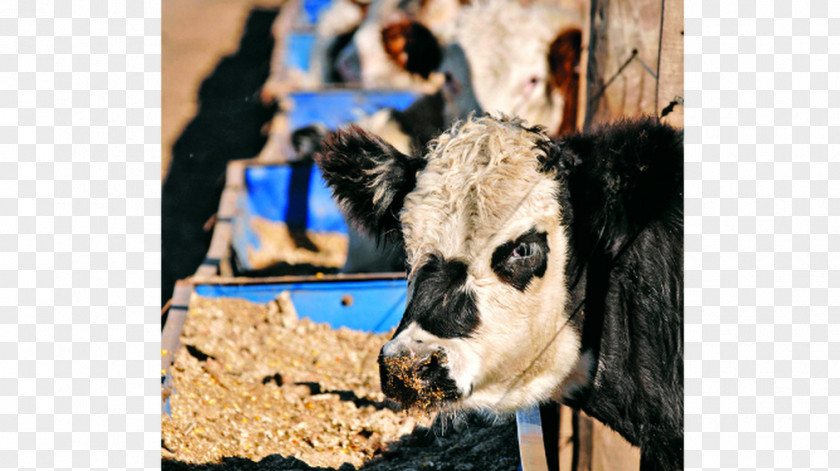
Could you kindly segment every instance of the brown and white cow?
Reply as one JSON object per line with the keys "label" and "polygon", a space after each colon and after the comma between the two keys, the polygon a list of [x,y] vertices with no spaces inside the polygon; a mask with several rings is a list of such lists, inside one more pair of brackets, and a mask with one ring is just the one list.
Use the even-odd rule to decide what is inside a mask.
{"label": "brown and white cow", "polygon": [[[552,135],[567,134],[575,129],[578,89],[578,71],[582,42],[582,2],[578,0],[551,2],[520,2],[509,0],[495,0],[470,2],[455,0],[377,0],[371,7],[365,20],[337,56],[334,67],[343,82],[359,82],[367,87],[410,88],[433,94],[443,83],[447,72],[438,65],[447,61],[447,45],[454,45],[461,51],[471,72],[471,84],[455,84],[469,87],[483,110],[520,116],[529,123],[545,126]],[[460,110],[465,117],[469,110]]]}
{"label": "brown and white cow", "polygon": [[580,11],[561,5],[582,3],[577,1],[555,2],[523,6],[516,2],[501,0],[492,0],[473,4],[463,9],[458,16],[454,41],[461,45],[469,62],[476,99],[485,111],[518,116],[530,124],[544,126],[551,135],[565,134],[575,129],[578,88],[578,70],[582,40],[581,32],[582,16]]}
{"label": "brown and white cow", "polygon": [[371,3],[364,19],[340,51],[336,53],[332,67],[339,81],[360,84],[366,88],[409,88],[431,94],[441,86],[443,77],[435,72],[442,60],[441,38],[436,34],[436,29],[454,18],[460,7],[459,0],[376,0]]}
{"label": "brown and white cow", "polygon": [[317,162],[348,218],[371,234],[402,243],[408,258],[408,299],[404,316],[394,336],[381,350],[380,365],[383,392],[408,406],[508,411],[554,399],[582,409],[642,448],[643,469],[676,469],[682,464],[682,190],[683,182],[682,133],[651,118],[618,122],[610,126],[556,140],[514,118],[483,116],[460,122],[433,142],[427,155],[409,156],[355,126],[335,133]]}

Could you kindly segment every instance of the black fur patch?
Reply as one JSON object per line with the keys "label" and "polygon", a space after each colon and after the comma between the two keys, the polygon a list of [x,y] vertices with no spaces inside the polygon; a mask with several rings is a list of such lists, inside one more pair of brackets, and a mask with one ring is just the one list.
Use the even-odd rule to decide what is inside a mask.
{"label": "black fur patch", "polygon": [[410,298],[401,322],[394,337],[414,320],[421,328],[441,338],[456,338],[469,337],[479,323],[478,311],[472,293],[464,287],[467,276],[467,264],[458,260],[446,260],[433,254],[417,271],[416,275],[410,281],[409,288]]}
{"label": "black fur patch", "polygon": [[592,355],[596,366],[593,384],[570,404],[583,410],[623,435],[630,443],[641,447],[643,469],[681,469],[683,452],[683,142],[682,132],[650,118],[619,121],[587,132],[576,134],[544,147],[543,171],[556,173],[564,227],[569,241],[566,288],[571,294],[566,308],[583,305],[582,350]]}
{"label": "black fur patch", "polygon": [[[351,43],[358,29],[357,27],[333,38],[327,48],[326,55],[324,77],[327,83],[338,83],[354,78],[344,76],[339,68],[339,59],[343,50]],[[361,75],[358,70],[351,75]],[[358,66],[358,57],[356,57],[356,63]]]}
{"label": "black fur patch", "polygon": [[[549,250],[546,233],[532,229],[514,240],[504,243],[494,250],[491,260],[491,268],[501,280],[513,286],[520,291],[524,291],[534,277],[541,277],[545,274]],[[525,254],[521,253],[523,249],[528,252]]]}
{"label": "black fur patch", "polygon": [[309,161],[318,153],[322,151],[323,146],[323,142],[329,134],[329,130],[323,126],[315,124],[302,127],[293,131],[291,135],[291,141],[292,147],[300,160]]}
{"label": "black fur patch", "polygon": [[558,170],[561,190],[570,201],[564,208],[573,214],[574,223],[570,220],[563,221],[566,227],[572,227],[576,234],[569,234],[580,243],[592,245],[600,242],[613,257],[628,237],[659,217],[677,197],[682,198],[683,180],[683,139],[680,131],[650,118],[626,119],[587,132],[575,134],[544,148],[547,156],[542,162],[543,171]]}
{"label": "black fur patch", "polygon": [[[315,160],[334,195],[344,210],[348,218],[369,234],[379,239],[386,238],[393,241],[401,240],[401,232],[398,217],[406,195],[416,186],[416,172],[425,166],[426,161],[421,158],[412,158],[401,153],[388,143],[356,126],[350,126],[329,136],[324,145],[324,152],[316,156]],[[378,189],[382,198],[373,202]]]}

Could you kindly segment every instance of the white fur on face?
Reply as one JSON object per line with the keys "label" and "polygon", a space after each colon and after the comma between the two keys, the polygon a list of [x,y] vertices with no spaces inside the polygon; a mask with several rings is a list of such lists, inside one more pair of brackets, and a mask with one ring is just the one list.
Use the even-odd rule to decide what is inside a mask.
{"label": "white fur on face", "polygon": [[[393,340],[388,348],[428,349],[443,348],[448,356],[450,373],[464,396],[460,405],[466,408],[487,408],[499,411],[510,411],[548,398],[574,369],[579,357],[579,335],[570,327],[563,328],[567,317],[563,307],[567,297],[564,272],[566,263],[567,241],[561,222],[562,209],[557,198],[557,184],[552,175],[539,172],[537,142],[547,137],[523,129],[517,121],[500,121],[494,118],[472,119],[439,138],[429,156],[426,168],[419,174],[416,187],[406,198],[401,218],[408,259],[413,274],[428,255],[437,254],[447,260],[460,260],[468,265],[466,287],[474,293],[480,324],[468,338],[439,339],[412,323]],[[534,277],[523,292],[500,279],[491,268],[491,257],[496,247],[515,239],[532,228],[546,233],[549,250],[547,268],[542,277]]]}
{"label": "white fur on face", "polygon": [[472,73],[474,93],[482,108],[489,112],[499,112],[518,116],[532,125],[541,125],[555,131],[561,123],[564,103],[562,93],[556,89],[546,94],[547,85],[551,79],[547,59],[550,45],[560,32],[571,27],[580,27],[581,20],[579,13],[553,6],[539,5],[526,8],[515,2],[504,0],[492,0],[488,2],[481,2],[462,10],[458,20],[457,40],[466,53]]}

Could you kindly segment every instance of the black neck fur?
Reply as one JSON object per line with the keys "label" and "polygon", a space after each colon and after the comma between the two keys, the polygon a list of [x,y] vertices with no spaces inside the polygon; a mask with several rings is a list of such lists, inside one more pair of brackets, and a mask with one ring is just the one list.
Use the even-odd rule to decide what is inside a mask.
{"label": "black neck fur", "polygon": [[557,170],[563,219],[570,242],[567,278],[571,295],[566,307],[567,311],[583,305],[573,324],[581,328],[582,352],[592,355],[591,384],[568,402],[616,430],[633,444],[641,447],[645,469],[681,469],[683,450],[683,171],[682,133],[651,119],[620,122],[607,128],[568,137],[549,150],[544,167]]}

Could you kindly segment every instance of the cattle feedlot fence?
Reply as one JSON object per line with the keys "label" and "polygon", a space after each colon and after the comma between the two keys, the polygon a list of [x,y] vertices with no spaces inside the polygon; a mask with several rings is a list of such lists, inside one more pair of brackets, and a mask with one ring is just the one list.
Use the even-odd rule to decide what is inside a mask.
{"label": "cattle feedlot fence", "polygon": [[[584,39],[580,74],[581,78],[577,127],[584,130],[627,116],[652,115],[677,128],[683,128],[683,2],[679,0],[590,0],[583,35]],[[555,409],[544,407],[541,412],[549,469],[573,471],[639,470],[639,452],[615,432],[581,412],[563,406]],[[552,443],[556,443],[557,461],[553,462]]]}

